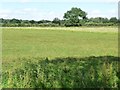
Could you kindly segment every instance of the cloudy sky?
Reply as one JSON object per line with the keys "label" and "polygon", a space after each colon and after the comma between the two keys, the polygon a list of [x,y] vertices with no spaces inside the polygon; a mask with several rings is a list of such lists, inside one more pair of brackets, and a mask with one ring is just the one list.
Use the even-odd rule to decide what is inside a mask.
{"label": "cloudy sky", "polygon": [[1,0],[0,5],[0,18],[10,19],[13,18],[28,20],[36,20],[38,21],[43,19],[52,20],[56,17],[62,19],[64,14],[68,9],[69,11],[72,7],[76,7],[80,8],[88,14],[87,17],[108,17],[106,18],[114,17],[118,17],[118,0],[58,0],[60,1],[54,0]]}

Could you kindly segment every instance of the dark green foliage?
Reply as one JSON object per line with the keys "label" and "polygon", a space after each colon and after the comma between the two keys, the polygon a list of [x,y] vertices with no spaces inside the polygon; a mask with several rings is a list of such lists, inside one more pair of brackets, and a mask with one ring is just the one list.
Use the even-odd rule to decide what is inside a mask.
{"label": "dark green foliage", "polygon": [[90,22],[99,23],[108,23],[109,21],[109,19],[108,18],[96,17],[94,18],[90,18],[89,20]]}
{"label": "dark green foliage", "polygon": [[117,23],[118,21],[119,20],[115,17],[111,17],[110,20],[110,22]]}
{"label": "dark green foliage", "polygon": [[3,72],[3,86],[4,88],[8,88],[12,87],[16,88],[91,88],[89,87],[94,88],[117,88],[120,83],[120,75],[118,69],[118,64],[120,63],[118,59],[118,57],[108,56],[95,57],[93,56],[94,57],[78,58],[70,58],[72,57],[64,58],[58,58],[51,60],[50,60],[47,58],[39,60],[36,57],[37,61],[38,62],[32,62],[32,58],[31,60],[28,60],[26,59],[21,68],[16,69],[14,70]]}
{"label": "dark green foliage", "polygon": [[101,26],[99,27],[104,26],[117,26],[119,24],[109,23],[105,23],[99,22],[101,23],[91,22],[87,22],[83,25],[86,26]]}
{"label": "dark green foliage", "polygon": [[[59,26],[64,27],[64,26],[68,27],[73,26],[78,26],[76,27],[81,26],[118,26],[118,22],[120,21],[115,21],[111,19],[112,20],[108,20],[106,19],[105,21],[105,17],[103,21],[100,21],[95,18],[94,20],[94,18],[86,19],[88,18],[81,20],[80,19],[78,23],[78,21],[74,21],[77,23],[75,23],[71,20],[56,20],[54,19],[53,21],[49,21],[45,20],[37,21],[32,20],[30,21],[26,20],[22,20],[12,19],[11,20],[7,19],[0,19],[0,25],[3,27],[58,27]],[[15,21],[16,20],[18,21]]]}
{"label": "dark green foliage", "polygon": [[70,8],[72,9],[68,11],[64,14],[65,26],[81,26],[83,23],[84,19],[86,19],[86,17],[87,13],[83,11],[79,8],[73,7],[74,8]]}
{"label": "dark green foliage", "polygon": [[54,18],[52,22],[53,23],[60,25],[60,19],[58,18]]}

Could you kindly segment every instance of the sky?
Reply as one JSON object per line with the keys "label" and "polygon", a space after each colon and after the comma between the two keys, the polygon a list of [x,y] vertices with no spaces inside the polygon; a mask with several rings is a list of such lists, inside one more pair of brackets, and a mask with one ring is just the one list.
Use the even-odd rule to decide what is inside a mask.
{"label": "sky", "polygon": [[54,0],[1,0],[0,3],[0,18],[8,19],[17,18],[15,19],[31,20],[35,20],[37,21],[45,19],[46,20],[52,20],[56,17],[60,19],[63,19],[64,13],[71,9],[72,7],[76,7],[80,8],[84,11],[87,12],[87,16],[88,18],[95,17],[105,17],[109,18],[114,17],[118,17],[118,0],[58,0],[60,1]]}

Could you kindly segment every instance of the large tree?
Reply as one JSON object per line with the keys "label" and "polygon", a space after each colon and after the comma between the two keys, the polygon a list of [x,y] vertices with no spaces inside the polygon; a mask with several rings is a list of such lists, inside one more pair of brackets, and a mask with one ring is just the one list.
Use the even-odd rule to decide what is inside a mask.
{"label": "large tree", "polygon": [[70,8],[72,9],[70,10],[65,13],[64,12],[64,17],[63,17],[65,21],[65,26],[81,26],[84,21],[85,21],[87,13],[83,11],[79,8],[73,7],[74,8]]}

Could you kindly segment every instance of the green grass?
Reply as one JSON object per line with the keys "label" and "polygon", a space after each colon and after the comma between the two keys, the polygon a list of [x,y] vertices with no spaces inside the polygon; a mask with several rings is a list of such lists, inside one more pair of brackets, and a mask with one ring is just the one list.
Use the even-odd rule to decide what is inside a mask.
{"label": "green grass", "polygon": [[[21,66],[25,69],[22,70],[26,70],[23,65],[25,61],[29,61],[36,64],[35,65],[35,66],[39,64],[35,63],[43,60],[44,63],[44,59],[40,59],[42,58],[47,58],[52,61],[53,59],[57,58],[63,58],[69,57],[82,58],[93,56],[99,57],[100,56],[108,56],[117,57],[118,55],[118,37],[117,28],[115,27],[111,27],[87,28],[86,27],[80,28],[64,28],[66,27],[61,28],[55,27],[57,28],[46,28],[48,27],[42,28],[35,27],[27,28],[21,28],[17,27],[19,28],[2,28],[2,42],[3,40],[2,47],[2,53],[3,61],[2,59],[3,67],[3,71],[10,72],[14,74],[14,70],[16,73],[16,69],[19,68],[18,71],[20,71]],[[73,69],[76,69],[71,67],[77,67],[78,65],[76,61],[75,64],[68,65],[68,68],[72,69],[71,70],[71,72],[75,73]],[[96,63],[92,63],[88,58],[88,64],[95,66]],[[4,80],[4,87],[10,87],[9,85],[7,86],[7,81]],[[11,79],[9,75],[4,78],[8,77],[8,82],[11,81],[12,77]],[[118,58],[112,58],[113,61],[117,59]],[[48,81],[48,86],[44,86],[46,87],[50,87]],[[111,67],[115,66],[111,63],[110,65],[112,65]],[[102,59],[98,58],[97,58],[98,61]],[[86,68],[87,67],[83,65],[82,67]],[[59,65],[58,66],[62,66],[62,63]],[[110,59],[108,58],[104,58],[108,60]],[[117,64],[115,64],[115,65],[117,69]],[[49,70],[49,65],[47,69]],[[73,86],[69,85],[67,85],[71,87]],[[117,71],[114,73],[112,74],[115,74]],[[67,76],[64,78],[68,78]],[[23,87],[25,86],[21,84]],[[113,84],[109,84],[107,85],[111,85]],[[101,66],[97,67],[100,68]],[[34,79],[35,77],[31,78]],[[59,59],[58,59],[58,63],[59,61]],[[14,86],[13,83],[12,86]],[[30,71],[25,71],[28,72]],[[116,79],[116,74],[115,76]],[[102,85],[104,84],[99,84]],[[65,87],[67,86],[62,86]]]}
{"label": "green grass", "polygon": [[[117,33],[113,32],[114,33],[108,32],[99,33],[101,32],[96,32],[76,31],[78,32],[70,31],[53,30],[35,29],[37,28],[27,29],[21,28],[21,30],[14,28],[9,29],[5,28],[3,30],[3,58],[11,58],[25,56],[25,57],[28,56],[37,57],[35,56],[43,57],[47,57],[52,58],[57,57],[76,56],[82,57],[86,56],[90,56],[113,55],[117,55],[117,41],[118,43],[117,37]],[[104,28],[107,29],[108,29],[109,32],[109,28]],[[97,31],[97,28],[93,28],[96,29]],[[114,30],[116,29],[115,27]]]}
{"label": "green grass", "polygon": [[74,28],[3,28],[2,37],[3,35],[2,51],[3,49],[3,65],[9,63],[7,62],[12,63],[14,59],[20,58],[23,57],[29,58],[32,57],[46,57],[50,58],[61,57],[77,57],[96,56],[105,56],[109,55],[113,56],[117,56],[118,52],[118,41],[117,28],[104,28],[105,32],[100,31],[103,29],[99,28],[77,28],[77,30],[81,30],[77,32],[75,27],[75,31],[72,31]]}

